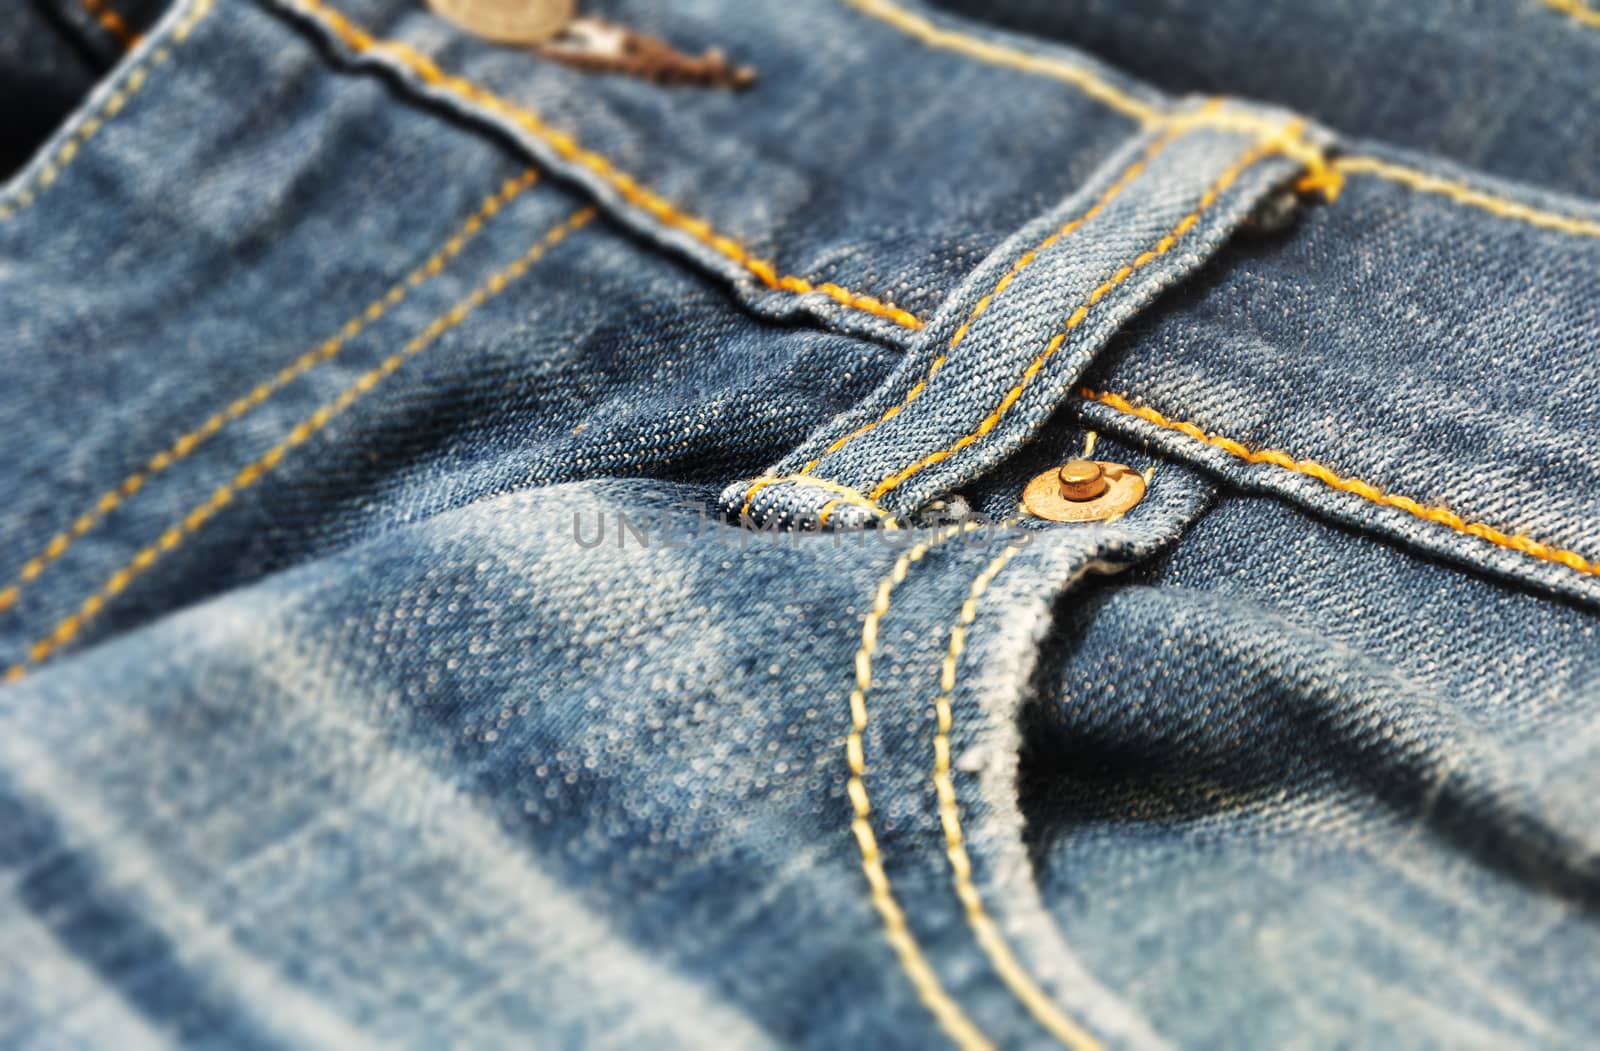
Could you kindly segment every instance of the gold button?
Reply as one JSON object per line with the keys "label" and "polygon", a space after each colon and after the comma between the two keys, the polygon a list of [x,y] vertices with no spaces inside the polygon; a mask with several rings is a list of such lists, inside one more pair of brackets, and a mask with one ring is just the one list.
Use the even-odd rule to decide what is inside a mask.
{"label": "gold button", "polygon": [[428,0],[429,5],[439,14],[478,36],[498,42],[512,44],[536,44],[545,42],[559,33],[574,17],[576,0]]}
{"label": "gold button", "polygon": [[1125,465],[1103,461],[1075,460],[1034,477],[1024,489],[1023,504],[1028,512],[1042,519],[1059,522],[1079,522],[1102,521],[1120,516],[1136,505],[1144,495],[1146,487],[1144,479],[1138,472]]}

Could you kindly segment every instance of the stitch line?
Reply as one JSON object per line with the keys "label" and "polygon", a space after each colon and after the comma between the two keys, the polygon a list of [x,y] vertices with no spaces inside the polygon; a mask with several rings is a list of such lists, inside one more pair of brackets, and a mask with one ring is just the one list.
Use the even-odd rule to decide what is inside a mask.
{"label": "stitch line", "polygon": [[[933,48],[951,51],[993,65],[1066,82],[1083,93],[1147,127],[1207,127],[1259,135],[1277,132],[1280,122],[1264,116],[1218,109],[1201,116],[1187,113],[1174,113],[1137,99],[1086,69],[1055,58],[1047,58],[1013,47],[991,43],[955,30],[946,30],[888,0],[842,0],[847,6],[889,25]],[[1294,153],[1292,145],[1284,151],[1316,169],[1321,153],[1310,146],[1303,146],[1303,154]]]}
{"label": "stitch line", "polygon": [[[838,498],[823,505],[823,513],[843,502],[863,508],[872,514],[889,530],[901,528],[894,516],[858,491],[844,484],[829,480],[798,474],[779,476],[762,476],[751,480],[741,510],[741,517],[749,514],[755,496],[768,487],[784,483],[810,486],[838,494]],[[826,517],[819,511],[819,525],[826,525]]]}
{"label": "stitch line", "polygon": [[182,435],[115,486],[105,492],[65,530],[54,535],[43,549],[24,564],[16,579],[0,591],[0,614],[14,607],[22,591],[80,539],[160,474],[194,452],[228,425],[248,414],[292,381],[338,356],[349,342],[399,304],[415,289],[439,274],[492,217],[537,181],[539,172],[531,168],[501,185],[452,235],[435,254],[342,325],[333,336],[309,350],[248,392]]}
{"label": "stitch line", "polygon": [[852,726],[846,740],[846,754],[850,775],[846,786],[853,813],[851,829],[858,846],[873,905],[901,965],[924,1004],[956,1045],[969,1051],[992,1048],[987,1038],[977,1029],[943,987],[907,924],[905,913],[894,896],[872,825],[870,800],[865,786],[864,733],[869,723],[866,696],[872,682],[872,659],[876,651],[879,626],[889,611],[893,590],[904,580],[911,566],[921,560],[930,550],[964,532],[981,527],[971,522],[947,528],[903,552],[876,587],[872,608],[863,616],[861,642],[855,654],[855,681],[848,701]]}
{"label": "stitch line", "polygon": [[1582,237],[1600,238],[1600,221],[1584,220],[1539,209],[1477,190],[1463,183],[1430,175],[1420,171],[1365,156],[1339,158],[1333,163],[1336,169],[1346,174],[1369,174],[1405,185],[1417,191],[1442,196],[1462,204],[1482,210],[1503,218],[1519,221],[1536,227]]}
{"label": "stitch line", "polygon": [[1092,220],[1136,179],[1155,157],[1183,133],[1174,128],[1158,138],[1085,210],[1019,256],[1008,270],[974,306],[965,320],[954,332],[946,349],[933,359],[924,377],[911,388],[900,403],[889,408],[877,419],[859,427],[836,440],[801,468],[800,474],[807,475],[826,457],[842,449],[856,439],[897,416],[919,398],[969,332],[990,306],[1039,256]]}
{"label": "stitch line", "polygon": [[1579,23],[1592,28],[1600,29],[1600,12],[1590,7],[1581,0],[1544,0],[1547,6],[1557,11],[1565,14]]}
{"label": "stitch line", "polygon": [[138,45],[141,39],[140,35],[131,29],[111,4],[106,0],[80,0],[81,4],[96,21],[121,44],[124,50],[131,50]]}
{"label": "stitch line", "polygon": [[1028,541],[1018,541],[1007,546],[973,581],[961,607],[958,622],[951,626],[949,646],[940,667],[940,692],[935,701],[934,769],[932,777],[957,897],[964,907],[964,914],[973,934],[1002,980],[1031,1015],[1062,1044],[1074,1051],[1099,1051],[1101,1043],[1060,1010],[1014,954],[1002,933],[986,910],[972,876],[972,867],[961,827],[959,806],[951,770],[952,697],[956,687],[959,662],[965,649],[967,633],[977,617],[978,606],[993,581]]}
{"label": "stitch line", "polygon": [[432,59],[399,41],[379,40],[321,0],[292,0],[293,6],[322,25],[359,55],[377,50],[394,58],[427,84],[448,90],[508,119],[544,143],[560,157],[595,174],[629,202],[667,226],[683,232],[746,270],[770,289],[800,295],[821,294],[850,309],[884,319],[906,329],[920,330],[924,323],[915,315],[877,298],[829,282],[815,283],[797,276],[780,274],[773,262],[756,257],[735,240],[716,231],[706,220],[685,212],[647,188],[599,154],[585,147],[572,135],[552,127],[532,111],[519,106],[462,77],[446,73]]}
{"label": "stitch line", "polygon": [[[844,0],[848,5],[930,45],[990,64],[1063,81],[1148,127],[1175,119],[1153,106],[1136,100],[1089,72],[1058,60],[1045,58],[1014,48],[993,44],[954,30],[942,29],[886,0]],[[1330,189],[1330,182],[1340,173],[1366,173],[1422,191],[1441,195],[1463,205],[1484,210],[1501,217],[1576,236],[1600,238],[1600,223],[1565,216],[1482,191],[1414,169],[1365,156],[1347,156],[1327,165],[1312,165],[1313,180],[1308,188]],[[1544,0],[1549,6],[1585,24],[1600,28],[1600,13],[1578,0]],[[1265,121],[1252,115],[1223,112],[1207,123],[1219,128],[1247,131]],[[1332,181],[1330,198],[1337,192],[1337,182]]]}
{"label": "stitch line", "polygon": [[1143,124],[1155,123],[1163,116],[1158,108],[1139,100],[1085,69],[1062,61],[1043,58],[1018,49],[992,43],[958,32],[945,29],[886,0],[844,0],[848,5],[866,15],[886,23],[933,48],[952,51],[992,64],[1063,81],[1112,109]]}
{"label": "stitch line", "polygon": [[1352,494],[1374,504],[1399,510],[1414,517],[1534,558],[1559,565],[1583,574],[1600,576],[1600,563],[1572,551],[1517,534],[1511,534],[1481,522],[1472,521],[1442,507],[1429,507],[1412,498],[1389,493],[1368,482],[1338,473],[1315,461],[1298,459],[1285,451],[1273,449],[1252,449],[1232,439],[1203,429],[1191,422],[1172,419],[1151,408],[1135,405],[1119,395],[1083,387],[1078,391],[1081,396],[1164,429],[1177,432],[1219,449],[1248,464],[1266,464],[1310,477],[1333,489]]}
{"label": "stitch line", "polygon": [[245,490],[258,483],[280,464],[288,453],[309,440],[346,409],[460,323],[477,308],[509,287],[556,245],[594,219],[596,211],[591,205],[572,214],[568,219],[550,230],[518,259],[489,277],[486,281],[417,334],[403,348],[357,378],[337,396],[297,424],[279,442],[220,487],[114,573],[70,615],[59,622],[48,634],[34,643],[26,658],[7,670],[4,681],[13,683],[74,638],[130,583],[201,528]]}
{"label": "stitch line", "polygon": [[9,220],[31,204],[41,192],[52,184],[79,154],[83,146],[124,109],[131,98],[138,93],[157,69],[169,61],[175,48],[186,40],[196,26],[214,6],[214,0],[194,0],[193,6],[175,26],[169,40],[149,53],[141,63],[129,71],[124,81],[105,101],[95,113],[87,117],[70,138],[45,162],[29,185],[22,187],[14,199],[0,203],[0,221]]}
{"label": "stitch line", "polygon": [[818,515],[819,526],[825,526],[834,512],[844,501],[840,498],[827,501],[823,504],[819,510]]}
{"label": "stitch line", "polygon": [[[1119,285],[1148,264],[1163,256],[1197,225],[1202,217],[1249,167],[1265,156],[1279,150],[1280,138],[1261,141],[1240,157],[1206,190],[1194,209],[1154,245],[1124,265],[1090,293],[1068,318],[1062,329],[1050,339],[996,406],[974,429],[952,443],[885,477],[868,494],[871,499],[878,500],[921,471],[946,459],[980,440],[997,426],[1048,361],[1064,344],[1068,335],[1087,318],[1095,306]],[[1297,135],[1303,122],[1295,121],[1281,130],[1280,139]]]}

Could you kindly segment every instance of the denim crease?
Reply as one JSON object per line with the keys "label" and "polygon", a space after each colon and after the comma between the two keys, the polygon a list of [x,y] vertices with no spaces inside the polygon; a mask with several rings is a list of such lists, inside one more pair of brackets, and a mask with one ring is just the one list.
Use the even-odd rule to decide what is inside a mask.
{"label": "denim crease", "polygon": [[[1600,429],[1600,222],[1590,157],[1593,31],[1547,4],[1398,11],[1134,5],[596,0],[584,12],[757,71],[742,93],[583,70],[477,38],[415,0],[40,0],[0,60],[36,115],[12,137],[0,214],[0,876],[0,1044],[9,1047],[1591,1047],[1599,1030],[1600,512],[1592,436]],[[1028,481],[1083,456],[1125,466],[1147,482],[1136,505],[1103,522],[1045,522],[1020,503]]]}

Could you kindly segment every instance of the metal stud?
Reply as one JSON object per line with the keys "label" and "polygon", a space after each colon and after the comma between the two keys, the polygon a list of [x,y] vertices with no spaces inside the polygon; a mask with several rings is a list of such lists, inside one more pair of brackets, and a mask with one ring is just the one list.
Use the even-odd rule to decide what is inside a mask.
{"label": "metal stud", "polygon": [[1043,473],[1032,479],[1024,489],[1023,504],[1028,512],[1045,520],[1061,522],[1103,521],[1123,515],[1143,498],[1146,487],[1144,478],[1136,471],[1125,465],[1112,462],[1079,459]]}

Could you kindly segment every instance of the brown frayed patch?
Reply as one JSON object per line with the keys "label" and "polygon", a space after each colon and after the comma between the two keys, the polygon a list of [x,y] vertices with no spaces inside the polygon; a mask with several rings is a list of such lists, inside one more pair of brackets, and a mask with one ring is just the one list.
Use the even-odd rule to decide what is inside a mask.
{"label": "brown frayed patch", "polygon": [[742,90],[755,84],[756,74],[752,67],[732,65],[720,49],[710,48],[698,56],[685,54],[663,39],[597,18],[581,17],[573,20],[555,37],[532,48],[536,54],[585,71],[624,74],[665,84],[682,84]]}

